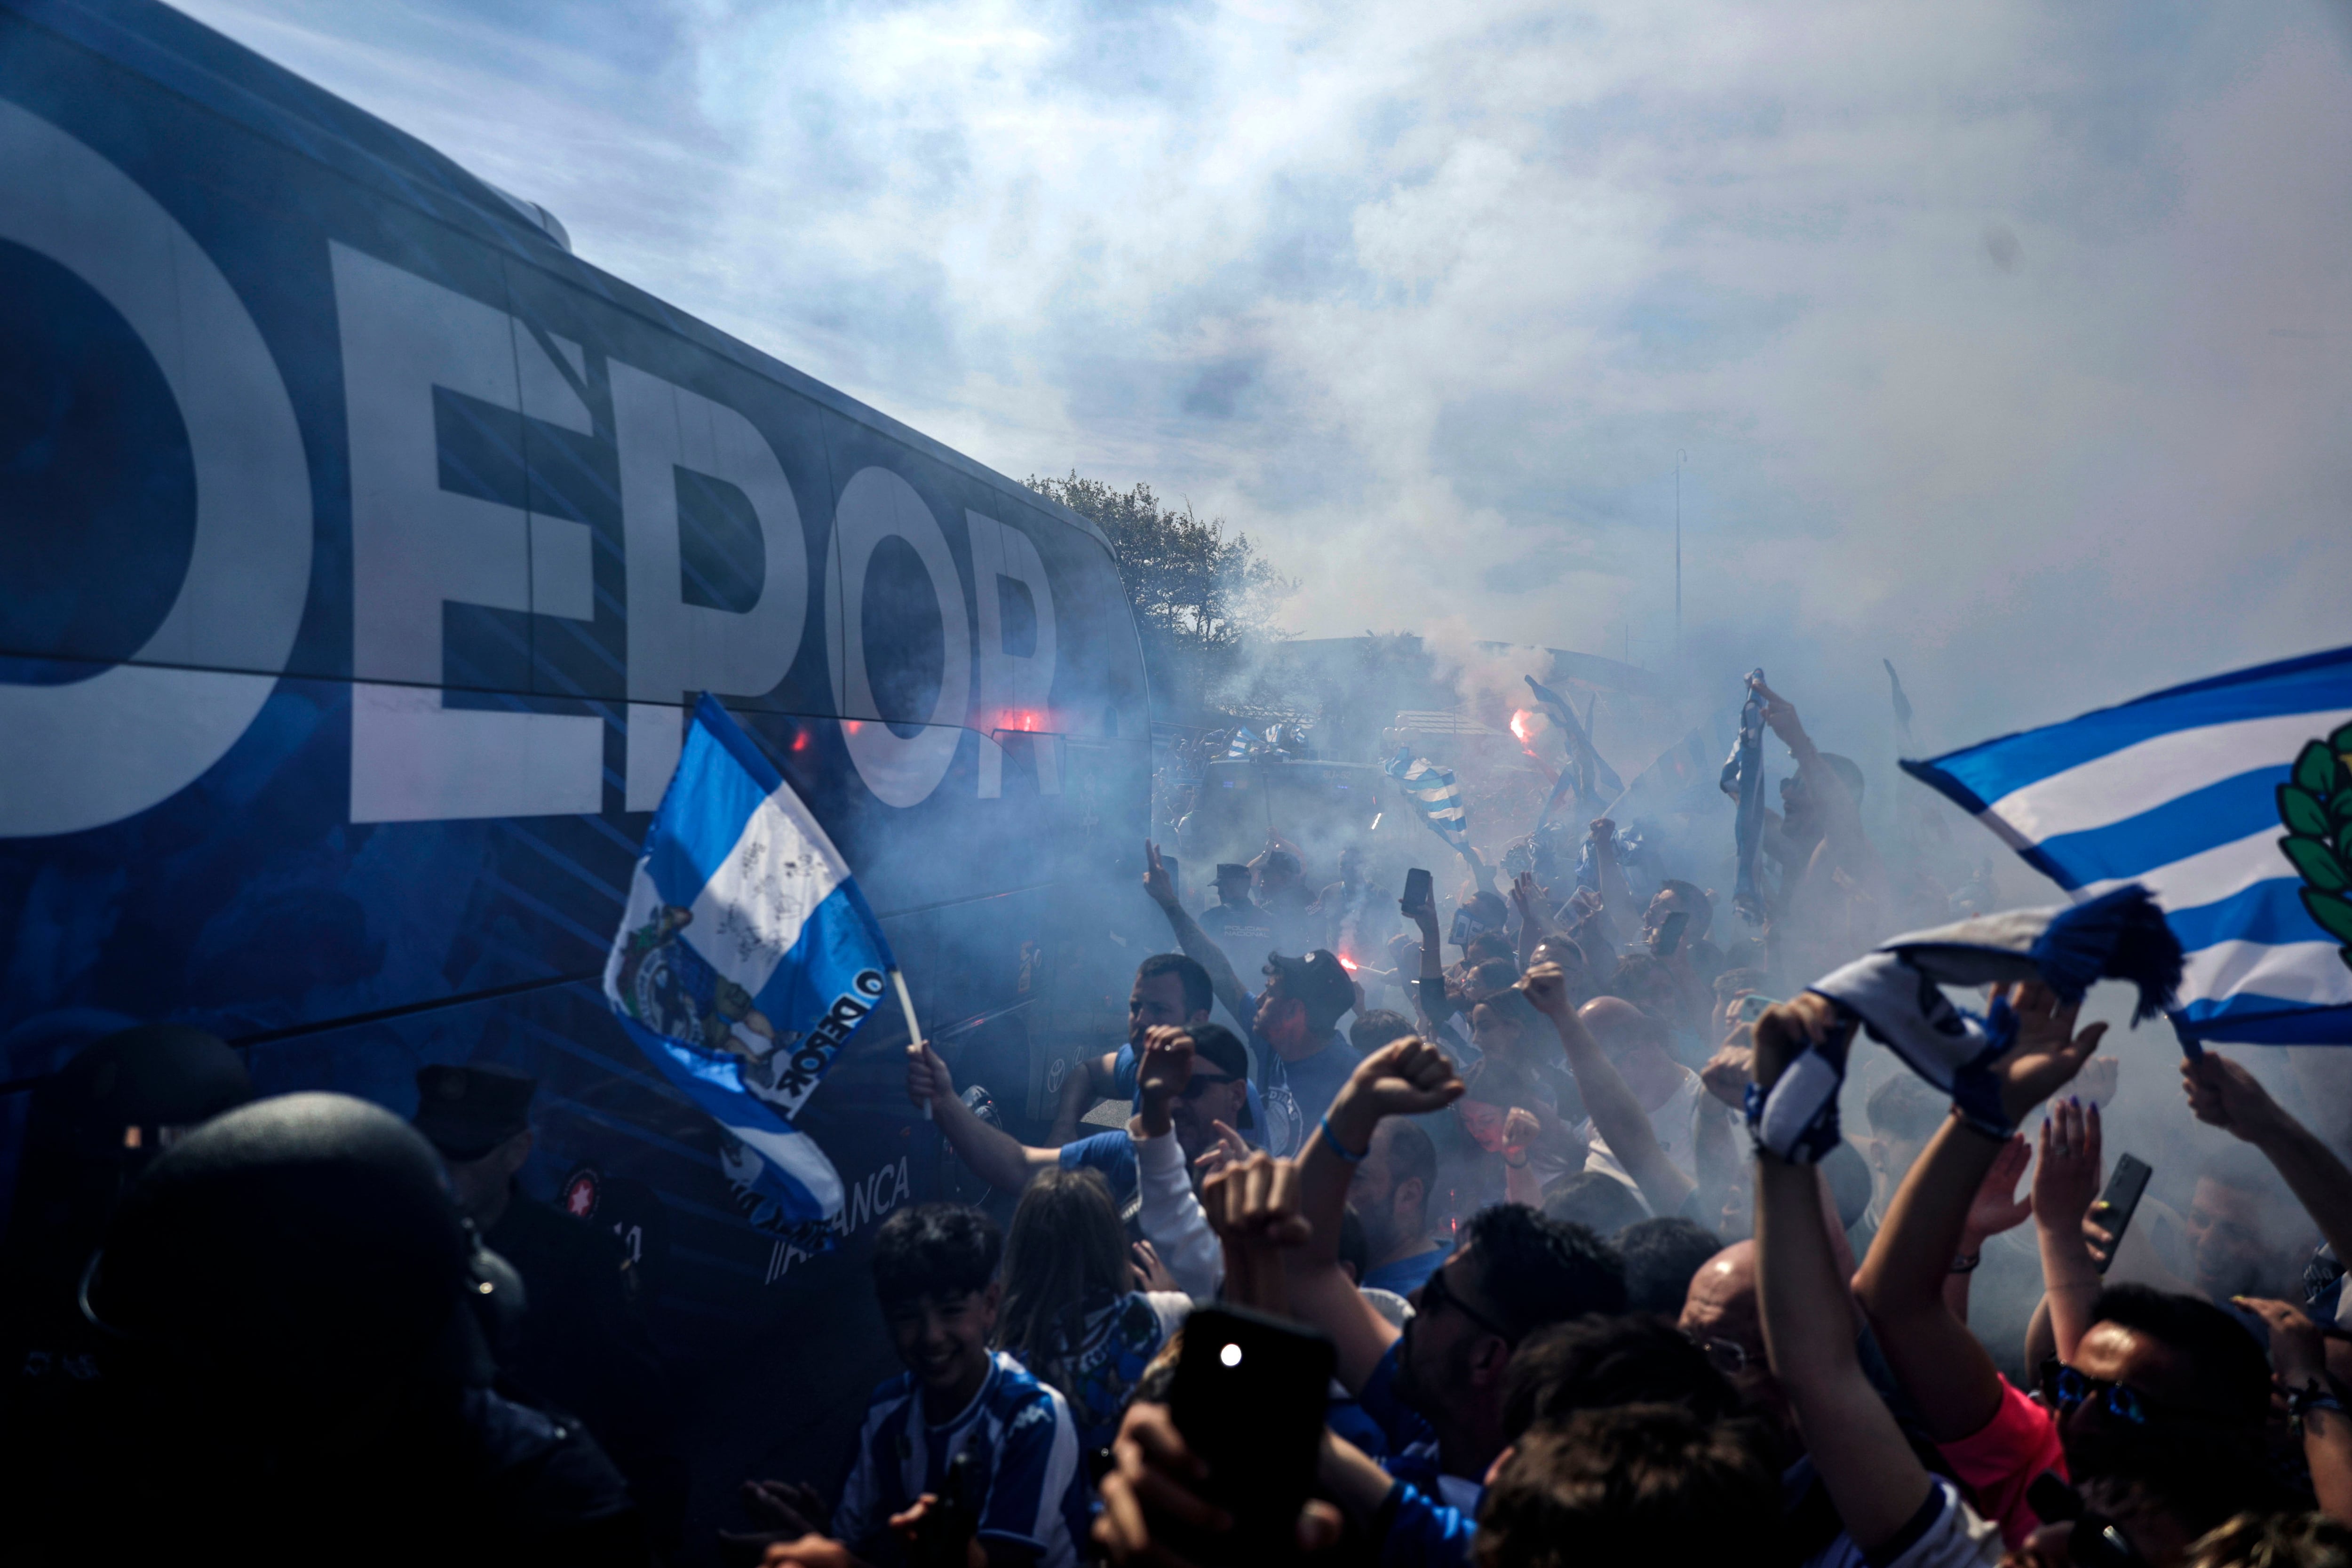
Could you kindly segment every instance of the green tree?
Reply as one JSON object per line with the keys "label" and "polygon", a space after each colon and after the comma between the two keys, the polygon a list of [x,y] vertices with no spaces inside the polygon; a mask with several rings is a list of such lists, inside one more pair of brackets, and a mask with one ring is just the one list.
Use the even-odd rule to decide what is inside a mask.
{"label": "green tree", "polygon": [[1258,554],[1244,533],[1227,534],[1224,519],[1200,519],[1188,503],[1181,512],[1165,507],[1148,484],[1138,482],[1127,492],[1073,472],[1066,479],[1028,479],[1028,487],[1093,521],[1110,541],[1135,615],[1156,705],[1164,716],[1184,721],[1203,716],[1210,694],[1229,683],[1249,658],[1253,646],[1283,635],[1273,620],[1276,606],[1299,586]]}

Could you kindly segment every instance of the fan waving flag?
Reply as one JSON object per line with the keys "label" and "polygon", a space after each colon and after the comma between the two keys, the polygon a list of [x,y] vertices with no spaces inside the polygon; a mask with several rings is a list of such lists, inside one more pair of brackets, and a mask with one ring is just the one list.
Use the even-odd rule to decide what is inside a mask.
{"label": "fan waving flag", "polygon": [[1400,748],[1384,770],[1400,783],[1409,801],[1430,828],[1458,850],[1468,845],[1466,817],[1454,772],[1424,759],[1412,757],[1409,749]]}
{"label": "fan waving flag", "polygon": [[676,773],[656,814],[604,975],[606,997],[625,1029],[662,1074],[723,1129],[722,1163],[752,1222],[813,1251],[830,1244],[828,1223],[842,1211],[843,1184],[828,1159],[792,1121],[889,986],[891,951],[842,857],[804,805],[720,704],[706,694],[698,704]]}
{"label": "fan waving flag", "polygon": [[2136,880],[2158,899],[2187,957],[2173,1021],[2184,1039],[2281,1044],[2352,1044],[2352,647],[2229,674],[1904,767],[1969,810],[2032,864],[2084,901]]}

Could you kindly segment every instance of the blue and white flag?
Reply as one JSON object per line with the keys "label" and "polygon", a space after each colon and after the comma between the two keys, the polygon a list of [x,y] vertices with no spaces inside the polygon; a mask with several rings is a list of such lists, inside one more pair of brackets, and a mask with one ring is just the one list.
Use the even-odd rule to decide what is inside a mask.
{"label": "blue and white flag", "polygon": [[604,973],[604,994],[623,1026],[666,1078],[723,1129],[722,1163],[752,1222],[814,1251],[828,1244],[827,1224],[842,1211],[843,1184],[828,1159],[792,1121],[887,989],[892,952],[842,857],[800,798],[722,707],[707,694],[698,701],[676,773],[656,811]]}
{"label": "blue and white flag", "polygon": [[1460,801],[1460,793],[1454,772],[1424,759],[1412,757],[1409,748],[1400,748],[1384,770],[1400,783],[1407,798],[1428,826],[1459,851],[1467,845],[1466,812]]}
{"label": "blue and white flag", "polygon": [[1953,798],[2081,901],[2137,880],[2158,899],[2187,957],[2173,1020],[2183,1039],[2285,1044],[2352,1044],[2352,647],[2213,678],[1922,763],[1904,762],[1904,769]]}

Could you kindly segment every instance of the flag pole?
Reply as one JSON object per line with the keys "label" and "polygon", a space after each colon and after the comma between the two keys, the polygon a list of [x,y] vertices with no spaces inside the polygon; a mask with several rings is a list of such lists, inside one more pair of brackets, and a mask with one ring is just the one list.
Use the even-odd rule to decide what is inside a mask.
{"label": "flag pole", "polygon": [[[908,987],[900,970],[894,966],[887,972],[903,1011],[909,1033],[909,1050],[921,1050],[924,1043]],[[922,1106],[923,1119],[928,1121],[934,1119],[930,1101],[927,1099]]]}

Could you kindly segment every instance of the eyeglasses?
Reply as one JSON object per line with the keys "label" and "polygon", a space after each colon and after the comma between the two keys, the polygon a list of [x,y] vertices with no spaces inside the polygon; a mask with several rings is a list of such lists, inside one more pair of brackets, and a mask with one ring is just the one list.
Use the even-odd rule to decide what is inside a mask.
{"label": "eyeglasses", "polygon": [[1465,1302],[1449,1288],[1445,1281],[1445,1270],[1441,1268],[1431,1272],[1421,1288],[1418,1311],[1423,1314],[1430,1314],[1450,1306],[1486,1331],[1515,1345],[1518,1336]]}
{"label": "eyeglasses", "polygon": [[2108,1415],[2134,1426],[2147,1426],[2157,1413],[2155,1402],[2127,1384],[2092,1377],[2053,1357],[2043,1362],[2040,1370],[2040,1388],[2045,1404],[2063,1418],[2089,1401],[2099,1400],[2101,1408]]}
{"label": "eyeglasses", "polygon": [[1188,1101],[1197,1100],[1209,1088],[1229,1085],[1236,1081],[1234,1078],[1228,1076],[1205,1076],[1195,1072],[1189,1079],[1181,1094],[1181,1098]]}
{"label": "eyeglasses", "polygon": [[1713,1366],[1727,1376],[1738,1376],[1748,1368],[1750,1359],[1746,1347],[1738,1342],[1723,1338],[1691,1335],[1692,1342],[1703,1351]]}

